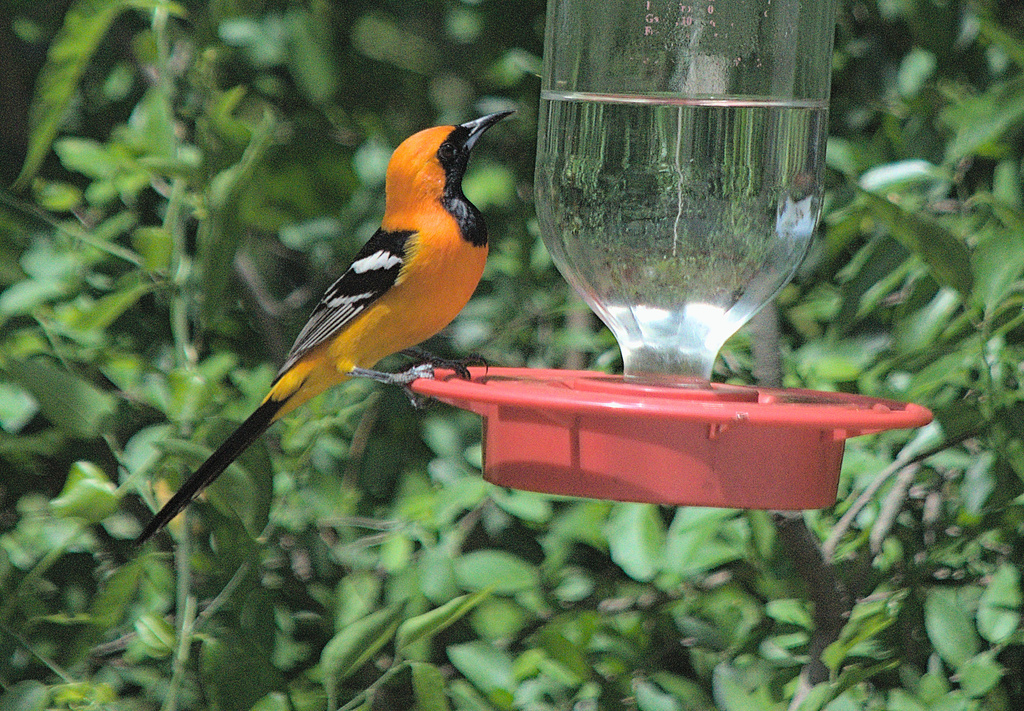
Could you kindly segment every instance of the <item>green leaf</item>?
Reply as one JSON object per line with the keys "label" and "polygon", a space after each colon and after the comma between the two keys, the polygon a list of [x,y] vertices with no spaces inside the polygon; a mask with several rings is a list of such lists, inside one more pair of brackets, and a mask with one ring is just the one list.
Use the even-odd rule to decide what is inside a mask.
{"label": "green leaf", "polygon": [[1010,32],[1002,26],[987,12],[976,13],[976,18],[980,35],[1006,53],[1020,69],[1024,69],[1024,43],[1018,35]]}
{"label": "green leaf", "polygon": [[536,567],[521,558],[505,551],[497,550],[480,550],[471,552],[460,557],[455,562],[457,578],[461,587],[468,590],[484,590],[490,588],[501,594],[512,594],[538,587],[539,575]]}
{"label": "green leaf", "polygon": [[[846,275],[840,288],[841,300],[839,311],[831,320],[831,331],[843,334],[851,330],[856,321],[877,308],[882,300],[904,285],[913,260],[908,259],[909,253],[903,245],[889,235],[881,235],[872,239],[858,251],[850,265],[842,269]],[[851,214],[859,211],[857,234],[861,232],[861,224],[867,216],[867,210],[850,210]],[[822,339],[811,339],[805,343],[804,348],[815,346]],[[863,340],[871,337],[867,334],[861,334]]]}
{"label": "green leaf", "polygon": [[472,622],[473,628],[477,635],[485,639],[510,638],[521,630],[528,619],[533,619],[529,612],[512,599],[500,597],[492,597],[480,604],[474,612]]}
{"label": "green leaf", "polygon": [[537,524],[543,524],[551,519],[553,508],[551,498],[547,496],[531,492],[493,487],[489,494],[491,498],[498,507],[518,519],[524,521]]}
{"label": "green leaf", "polygon": [[890,692],[886,707],[886,711],[929,711],[929,707],[906,691],[902,689],[895,689]]}
{"label": "green leaf", "polygon": [[134,627],[139,644],[148,656],[154,658],[166,658],[174,651],[176,635],[173,627],[164,617],[149,613],[136,620]]}
{"label": "green leaf", "polygon": [[979,243],[973,254],[973,270],[976,287],[975,300],[988,311],[996,309],[1017,285],[1024,271],[1024,247],[1020,233],[1010,232],[1000,232],[989,236]]}
{"label": "green leaf", "polygon": [[448,711],[450,707],[445,692],[444,676],[435,665],[423,662],[411,662],[410,666],[417,711]]}
{"label": "green leaf", "polygon": [[118,510],[120,503],[120,496],[115,486],[98,466],[89,461],[78,461],[71,466],[66,482],[58,497],[50,501],[50,509],[59,517],[74,517],[81,518],[91,524],[97,523]]}
{"label": "green leaf", "polygon": [[650,682],[641,679],[634,682],[633,689],[636,701],[636,708],[640,711],[681,711],[682,708],[672,695],[666,693]]}
{"label": "green leaf", "polygon": [[772,711],[783,708],[780,704],[771,702],[767,689],[762,686],[754,690],[748,689],[737,670],[726,662],[722,662],[715,667],[712,676],[712,686],[715,703],[720,711]]}
{"label": "green leaf", "polygon": [[131,243],[134,249],[139,253],[143,260],[142,265],[145,269],[152,271],[160,271],[169,268],[173,254],[173,235],[163,227],[138,227],[131,235]]}
{"label": "green leaf", "polygon": [[931,52],[914,46],[904,58],[901,64],[897,78],[897,86],[901,96],[910,97],[917,95],[927,82],[931,79],[936,67],[937,61],[935,55]]}
{"label": "green leaf", "polygon": [[98,593],[92,599],[85,617],[87,623],[72,640],[65,642],[63,652],[65,659],[72,663],[76,663],[87,657],[93,648],[109,631],[122,623],[136,598],[145,572],[145,563],[140,559],[135,559],[117,569],[103,584]]}
{"label": "green leaf", "polygon": [[462,711],[494,711],[494,705],[491,703],[469,683],[462,679],[456,678],[449,684],[449,693],[455,704],[456,708]]}
{"label": "green leaf", "polygon": [[[476,641],[450,646],[446,652],[452,663],[472,684],[485,693],[493,700],[509,696],[514,684],[513,673],[513,660],[507,652],[489,643],[481,641]],[[506,692],[506,694],[495,694],[495,692]]]}
{"label": "green leaf", "polygon": [[117,700],[116,693],[109,684],[102,682],[97,683],[87,682],[72,682],[56,685],[53,689],[53,699],[56,705],[62,708],[82,709],[103,708],[109,708],[112,703]]}
{"label": "green leaf", "polygon": [[392,574],[406,569],[409,565],[413,556],[414,544],[411,538],[403,531],[393,531],[383,541],[380,546],[380,565],[383,570]]}
{"label": "green leaf", "polygon": [[836,680],[816,685],[807,699],[798,706],[799,711],[817,711],[826,707],[828,702],[843,695],[847,691],[857,687],[873,677],[883,673],[892,671],[900,667],[901,659],[895,658],[865,667],[858,664],[845,664]]}
{"label": "green leaf", "polygon": [[703,685],[694,679],[663,671],[658,671],[650,674],[650,679],[656,683],[662,689],[672,694],[675,698],[683,703],[683,708],[687,711],[696,711],[700,709],[712,709],[712,704],[704,690]]}
{"label": "green leaf", "polygon": [[953,692],[950,676],[937,655],[929,655],[927,666],[927,672],[921,676],[915,690],[919,699],[930,704],[942,702]]}
{"label": "green leaf", "polygon": [[952,668],[957,670],[979,652],[980,643],[970,613],[957,589],[937,588],[929,591],[924,607],[925,627],[929,639],[938,653]]}
{"label": "green leaf", "polygon": [[57,140],[53,146],[63,166],[68,170],[76,172],[95,180],[111,179],[120,174],[137,169],[134,158],[125,151],[124,147],[117,144],[106,145],[94,139],[68,136]]}
{"label": "green leaf", "polygon": [[343,578],[336,592],[334,629],[340,629],[364,617],[374,611],[376,602],[379,598],[383,581],[379,575],[370,571],[353,571]]}
{"label": "green leaf", "polygon": [[88,306],[72,313],[68,319],[68,325],[73,328],[84,331],[105,329],[132,307],[146,294],[151,292],[155,286],[151,283],[140,283],[136,280],[131,280],[135,283],[130,283],[120,290],[106,295]]}
{"label": "green leaf", "polygon": [[295,695],[282,692],[270,692],[258,701],[249,711],[295,711],[296,708],[308,708],[302,703],[296,703]]}
{"label": "green leaf", "polygon": [[175,134],[175,124],[171,109],[162,89],[157,87],[150,87],[144,96],[135,106],[130,123],[119,131],[118,138],[134,153],[139,154],[143,165],[154,166],[173,172],[186,168],[187,163],[175,163],[178,143]]}
{"label": "green leaf", "polygon": [[724,509],[689,507],[680,507],[676,511],[667,533],[664,560],[664,569],[673,571],[681,577],[701,576],[728,562],[741,558],[744,554],[742,547],[728,544],[718,537],[719,531],[736,515],[734,511]]}
{"label": "green leaf", "polygon": [[964,244],[938,222],[902,208],[884,197],[862,190],[859,194],[876,220],[886,225],[891,235],[923,260],[939,283],[954,289],[964,295],[969,294],[972,288],[970,256]]}
{"label": "green leaf", "polygon": [[4,690],[0,697],[0,711],[44,711],[49,707],[50,697],[50,688],[40,682],[33,680],[25,680],[14,684]]}
{"label": "green leaf", "polygon": [[995,688],[1007,671],[997,662],[995,656],[996,650],[988,650],[968,660],[958,669],[958,677],[960,686],[964,693],[973,698],[979,698],[986,695]]}
{"label": "green leaf", "polygon": [[114,20],[120,13],[130,8],[145,9],[161,8],[174,15],[183,16],[185,11],[179,4],[162,0],[79,0],[66,11],[62,27],[49,47],[46,61],[38,77],[29,113],[29,134],[27,154],[20,173],[12,187],[16,191],[22,189],[37,171],[48,153],[68,107],[77,92],[79,80]]}
{"label": "green leaf", "polygon": [[453,556],[446,545],[438,545],[423,549],[418,556],[418,567],[420,583],[420,590],[431,602],[438,603],[450,599],[459,592],[456,573],[455,564],[459,558]]}
{"label": "green leaf", "polygon": [[290,39],[289,66],[292,77],[313,103],[322,103],[330,100],[337,90],[341,70],[335,65],[332,38],[324,18],[312,12],[292,7],[285,15],[284,20]]}
{"label": "green leaf", "polygon": [[248,144],[238,162],[216,174],[210,182],[206,197],[209,217],[200,223],[198,238],[198,265],[200,270],[202,286],[202,308],[204,320],[209,324],[223,313],[226,307],[226,296],[233,271],[231,267],[243,233],[241,222],[238,217],[238,202],[242,192],[248,185],[259,162],[271,145],[277,123],[272,113],[267,111],[259,125],[254,129]]}
{"label": "green leaf", "polygon": [[270,650],[259,644],[245,630],[233,628],[220,631],[217,635],[204,636],[201,657],[201,682],[204,693],[210,700],[210,706],[216,711],[249,711],[256,703],[270,692],[285,687],[281,674],[274,666]]}
{"label": "green leaf", "polygon": [[35,401],[23,388],[11,383],[0,382],[0,427],[10,433],[17,433],[33,418],[38,411],[38,407]]}
{"label": "green leaf", "polygon": [[585,653],[587,642],[593,635],[593,618],[586,616],[577,617],[561,617],[542,628],[538,635],[540,645],[547,657],[561,665],[566,673],[573,675],[572,683],[576,685],[590,678],[593,672]]}
{"label": "green leaf", "polygon": [[907,593],[903,592],[893,594],[889,592],[856,603],[848,621],[841,632],[839,639],[826,647],[821,656],[822,661],[832,672],[837,672],[845,659],[859,645],[868,643],[896,621],[900,603]]}
{"label": "green leaf", "polygon": [[598,550],[606,550],[607,542],[603,529],[610,511],[616,506],[612,502],[595,500],[581,500],[572,503],[552,518],[550,538],[564,545],[575,542],[591,546]]}
{"label": "green leaf", "polygon": [[638,581],[645,582],[652,580],[662,566],[666,539],[664,527],[658,508],[652,504],[620,503],[615,506],[606,525],[606,533],[612,560],[621,567],[626,574]]}
{"label": "green leaf", "polygon": [[403,604],[394,604],[368,615],[345,626],[325,645],[320,657],[320,664],[329,696],[334,699],[338,684],[356,671],[394,637],[404,608]]}
{"label": "green leaf", "polygon": [[398,628],[396,640],[396,646],[400,651],[412,644],[424,638],[429,637],[445,629],[470,611],[490,595],[490,590],[483,590],[473,594],[461,596],[426,613],[416,616],[404,621]]}
{"label": "green leaf", "polygon": [[29,313],[39,305],[67,295],[71,287],[66,282],[53,279],[29,279],[15,283],[0,294],[0,317]]}
{"label": "green leaf", "polygon": [[813,629],[814,625],[806,601],[797,599],[769,600],[765,607],[765,614],[780,623],[794,625],[808,630]]}
{"label": "green leaf", "polygon": [[851,177],[855,176],[863,171],[865,167],[872,164],[871,158],[865,154],[863,147],[852,141],[836,136],[829,136],[827,142],[826,165],[830,168]]}
{"label": "green leaf", "polygon": [[991,578],[980,599],[977,617],[978,630],[983,638],[996,645],[1005,642],[1018,628],[1021,618],[1022,595],[1020,585],[1020,573],[1017,567],[1008,563],[1003,563]]}
{"label": "green leaf", "polygon": [[879,165],[866,170],[860,177],[858,181],[859,186],[865,190],[873,192],[885,192],[928,184],[949,179],[935,166],[927,161],[916,159],[900,161]]}
{"label": "green leaf", "polygon": [[79,288],[82,265],[81,256],[65,249],[61,249],[49,240],[39,239],[30,244],[19,260],[22,270],[31,278],[16,281],[0,295],[0,317],[31,313],[38,306],[68,294]]}
{"label": "green leaf", "polygon": [[[906,315],[896,326],[896,340],[898,350],[902,352],[914,352],[931,349],[953,317],[962,306],[962,300],[954,290],[940,288],[930,302],[913,312]],[[980,287],[982,282],[979,278],[976,282]]]}
{"label": "green leaf", "polygon": [[23,361],[9,361],[5,366],[11,376],[23,386],[35,399],[41,412],[51,423],[71,436],[86,438],[93,438],[102,430],[108,417],[112,416],[117,408],[117,398],[100,390],[87,381],[65,370],[57,368],[40,358]]}
{"label": "green leaf", "polygon": [[496,163],[481,162],[467,173],[464,183],[464,191],[478,208],[485,211],[491,206],[507,206],[513,203],[516,193],[516,183],[514,175],[507,166]]}
{"label": "green leaf", "polygon": [[69,183],[44,180],[38,177],[32,184],[33,197],[39,205],[49,212],[65,212],[72,211],[82,203],[82,190],[76,186]]}
{"label": "green leaf", "polygon": [[942,121],[954,131],[954,137],[947,143],[945,159],[948,164],[955,164],[966,157],[977,155],[988,157],[998,157],[1004,154],[1007,148],[999,145],[1011,131],[1019,129],[1024,120],[1024,78],[1017,77],[1009,81],[993,83],[987,90],[980,94],[949,95],[949,105],[941,114]]}
{"label": "green leaf", "polygon": [[995,212],[999,215],[1004,224],[1020,227],[1024,221],[1017,210],[1024,205],[1024,193],[1021,178],[1015,160],[1007,159],[999,162],[993,171],[991,196],[984,192],[976,193],[976,197],[980,202],[992,204]]}

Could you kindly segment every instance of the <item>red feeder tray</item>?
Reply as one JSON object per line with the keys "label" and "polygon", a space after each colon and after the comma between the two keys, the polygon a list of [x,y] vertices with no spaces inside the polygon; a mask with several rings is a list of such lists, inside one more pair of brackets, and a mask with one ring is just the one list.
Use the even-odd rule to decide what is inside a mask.
{"label": "red feeder tray", "polygon": [[512,368],[472,369],[469,381],[441,371],[434,380],[416,380],[411,387],[417,393],[478,414],[483,418],[484,478],[500,486],[563,495],[665,504],[788,510],[828,507],[835,502],[845,439],[859,435],[921,426],[931,421],[932,413],[922,406],[849,394],[708,384],[659,385],[595,372]]}

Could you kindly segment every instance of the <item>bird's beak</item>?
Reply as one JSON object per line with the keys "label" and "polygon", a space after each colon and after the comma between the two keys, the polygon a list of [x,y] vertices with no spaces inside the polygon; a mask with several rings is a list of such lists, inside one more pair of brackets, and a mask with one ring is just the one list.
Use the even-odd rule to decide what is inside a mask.
{"label": "bird's beak", "polygon": [[464,149],[467,151],[471,150],[474,145],[483,133],[492,126],[506,117],[514,113],[512,109],[491,114],[460,124],[461,127],[469,130],[469,135],[464,144]]}

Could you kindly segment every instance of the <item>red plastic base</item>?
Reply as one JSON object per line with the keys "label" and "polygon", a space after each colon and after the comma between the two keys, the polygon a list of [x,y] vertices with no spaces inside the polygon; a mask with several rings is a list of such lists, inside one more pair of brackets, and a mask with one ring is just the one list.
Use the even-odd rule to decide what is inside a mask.
{"label": "red plastic base", "polygon": [[491,368],[473,369],[470,381],[439,372],[436,380],[417,380],[411,386],[415,392],[479,414],[484,419],[484,478],[501,486],[564,495],[665,504],[788,510],[828,507],[835,502],[845,438],[857,435],[925,425],[933,418],[928,409],[915,405],[845,394],[687,383],[675,385],[640,383],[605,374],[579,371]]}

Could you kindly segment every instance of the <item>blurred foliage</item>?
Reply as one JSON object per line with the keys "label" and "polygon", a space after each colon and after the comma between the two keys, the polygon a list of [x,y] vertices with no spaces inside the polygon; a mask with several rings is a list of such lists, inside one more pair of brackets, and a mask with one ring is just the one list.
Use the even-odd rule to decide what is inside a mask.
{"label": "blurred foliage", "polygon": [[[513,105],[518,117],[490,131],[477,150],[464,189],[485,213],[496,244],[477,297],[432,350],[453,355],[477,352],[500,365],[617,367],[618,350],[553,269],[538,236],[530,202],[544,3],[488,0],[275,0],[5,0],[0,6],[0,49],[4,75],[0,219],[0,708],[276,709],[782,709],[1005,710],[1024,708],[1024,633],[1021,626],[1024,507],[1024,7],[1019,2],[849,1],[837,28],[826,211],[816,248],[778,302],[787,385],[916,400],[934,410],[937,421],[924,429],[850,440],[836,507],[802,514],[838,577],[834,591],[810,588],[768,513],[558,499],[496,488],[480,480],[479,420],[441,405],[415,412],[401,393],[354,381],[288,417],[232,467],[152,551],[134,555],[127,545],[152,510],[258,401],[315,298],[378,225],[386,158],[402,138],[418,129]],[[846,595],[852,606],[834,642],[815,651],[815,600]],[[726,346],[716,378],[751,383],[755,367],[748,331]],[[797,676],[812,655],[826,665],[829,681],[802,689]]]}

